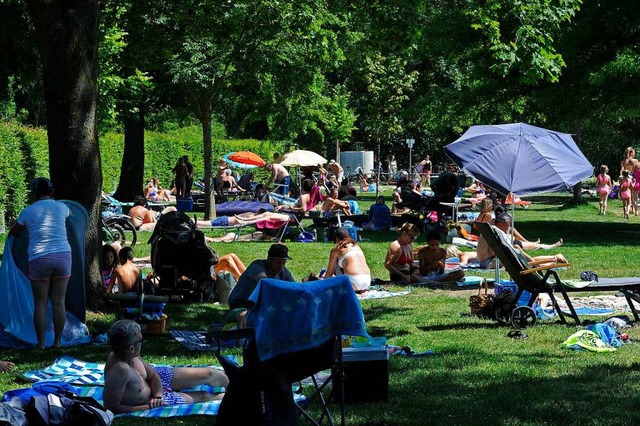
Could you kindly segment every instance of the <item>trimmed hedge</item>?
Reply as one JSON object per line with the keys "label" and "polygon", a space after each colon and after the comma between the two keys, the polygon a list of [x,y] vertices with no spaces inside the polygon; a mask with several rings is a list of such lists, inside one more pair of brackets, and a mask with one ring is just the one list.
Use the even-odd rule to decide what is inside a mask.
{"label": "trimmed hedge", "polygon": [[[8,122],[0,122],[0,210],[4,208],[6,221],[14,221],[27,203],[27,186],[36,176],[49,176],[49,166],[47,134],[45,129],[27,127]],[[173,180],[172,169],[181,155],[188,155],[193,165],[196,178],[203,177],[204,173],[202,138],[201,126],[190,126],[161,133],[152,131],[145,132],[145,177],[158,177],[167,189]],[[282,144],[277,142],[253,140],[226,140],[222,126],[214,124],[212,132],[213,170],[217,168],[217,159],[228,152],[246,150],[257,153],[267,160],[271,159],[276,151],[282,152]],[[104,188],[106,192],[113,192],[119,180],[124,142],[124,135],[120,133],[110,132],[99,136]]]}

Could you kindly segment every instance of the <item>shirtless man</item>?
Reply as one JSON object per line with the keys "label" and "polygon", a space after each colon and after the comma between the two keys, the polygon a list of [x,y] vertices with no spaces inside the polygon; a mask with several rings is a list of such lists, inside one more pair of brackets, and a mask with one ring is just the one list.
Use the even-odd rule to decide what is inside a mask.
{"label": "shirtless man", "polygon": [[279,164],[275,164],[267,163],[265,166],[266,169],[270,171],[272,175],[271,178],[274,184],[282,185],[275,191],[285,196],[289,196],[289,190],[291,183],[291,178],[288,172],[285,167]]}
{"label": "shirtless man", "polygon": [[175,206],[166,207],[159,215],[157,212],[147,209],[147,200],[141,196],[137,196],[134,202],[136,204],[129,211],[130,221],[137,230],[146,231],[153,231],[160,216],[166,213],[177,210]]}
{"label": "shirtless man", "polygon": [[118,256],[121,266],[117,267],[114,271],[106,291],[108,294],[116,292],[123,294],[129,292],[138,292],[142,287],[142,275],[140,269],[133,263],[134,257],[133,250],[129,247],[124,247],[119,251]]}
{"label": "shirtless man", "polygon": [[328,166],[330,170],[337,178],[338,183],[342,183],[342,182],[344,178],[344,170],[342,166],[334,160],[333,159],[329,161]]}
{"label": "shirtless man", "polygon": [[117,414],[150,409],[162,406],[210,401],[222,398],[223,394],[216,395],[203,391],[185,392],[182,390],[205,384],[214,387],[227,387],[229,382],[227,377],[223,372],[208,368],[192,368],[152,367],[140,357],[141,347],[144,340],[139,325],[131,320],[118,320],[109,331],[109,340],[112,351],[108,357],[104,372],[104,406]]}
{"label": "shirtless man", "polygon": [[351,215],[350,207],[348,203],[339,199],[338,196],[339,193],[338,188],[333,188],[330,194],[324,201],[322,206],[322,210],[325,216],[331,216],[334,212],[338,211],[342,211],[346,215]]}
{"label": "shirtless man", "polygon": [[447,255],[446,250],[440,247],[440,233],[437,231],[430,231],[427,235],[427,241],[428,245],[422,248],[418,251],[418,255],[420,271],[420,275],[425,278],[434,281],[458,281],[464,278],[464,272],[460,267],[445,271],[445,262]]}

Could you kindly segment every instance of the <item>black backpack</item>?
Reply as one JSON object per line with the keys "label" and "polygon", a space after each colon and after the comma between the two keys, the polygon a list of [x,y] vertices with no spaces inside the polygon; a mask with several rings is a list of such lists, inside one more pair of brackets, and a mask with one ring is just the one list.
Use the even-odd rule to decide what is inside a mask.
{"label": "black backpack", "polygon": [[62,394],[51,393],[47,395],[32,396],[26,408],[25,413],[30,425],[40,426],[48,425],[55,426],[59,425],[72,426],[107,426],[111,424],[114,418],[113,412],[107,410],[93,398],[89,397],[81,397],[70,392],[66,392]]}

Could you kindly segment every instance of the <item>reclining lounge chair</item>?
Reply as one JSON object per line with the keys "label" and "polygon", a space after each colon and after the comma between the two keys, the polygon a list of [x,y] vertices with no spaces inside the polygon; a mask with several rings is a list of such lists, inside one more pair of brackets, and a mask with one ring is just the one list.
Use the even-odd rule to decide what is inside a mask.
{"label": "reclining lounge chair", "polygon": [[[581,282],[577,285],[572,281],[562,281],[554,268],[568,266],[570,264],[559,264],[540,266],[535,262],[527,262],[507,241],[503,239],[500,232],[494,227],[488,223],[477,223],[478,229],[518,287],[517,301],[524,290],[531,293],[531,297],[528,303],[529,307],[533,306],[539,294],[544,293],[549,294],[554,307],[562,322],[566,323],[565,316],[569,316],[578,325],[582,324],[567,293],[572,292],[588,292],[621,291],[624,295],[636,321],[640,321],[640,317],[633,302],[640,302],[640,277],[604,278],[594,282]],[[554,294],[556,290],[560,292],[570,312],[561,311]]]}

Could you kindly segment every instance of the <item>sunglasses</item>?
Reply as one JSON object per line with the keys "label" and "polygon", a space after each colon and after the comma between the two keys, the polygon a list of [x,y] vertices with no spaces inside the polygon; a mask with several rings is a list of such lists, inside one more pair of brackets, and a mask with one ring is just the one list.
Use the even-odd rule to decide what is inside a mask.
{"label": "sunglasses", "polygon": [[405,231],[405,234],[408,235],[412,242],[413,241],[414,241],[416,237],[417,236],[412,235]]}

